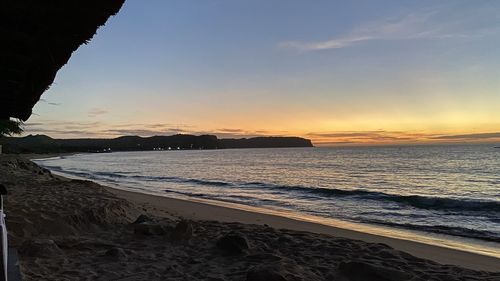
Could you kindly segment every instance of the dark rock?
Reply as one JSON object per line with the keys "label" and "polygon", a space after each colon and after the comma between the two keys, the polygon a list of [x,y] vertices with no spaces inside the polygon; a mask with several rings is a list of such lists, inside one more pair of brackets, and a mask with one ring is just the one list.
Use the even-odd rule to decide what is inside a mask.
{"label": "dark rock", "polygon": [[287,279],[277,270],[269,267],[265,267],[263,268],[255,268],[251,270],[247,273],[247,276],[246,280],[249,281],[287,281]]}
{"label": "dark rock", "polygon": [[134,234],[143,235],[162,235],[166,234],[164,227],[156,223],[144,222],[145,223],[135,224],[134,227]]}
{"label": "dark rock", "polygon": [[115,247],[117,248],[112,248],[106,251],[104,255],[104,256],[116,259],[123,260],[127,259],[127,255],[128,256],[125,251],[121,248]]}
{"label": "dark rock", "polygon": [[242,236],[241,234],[235,233],[229,233],[220,238],[217,242],[217,248],[227,253],[228,254],[234,255],[239,254],[246,252],[249,248],[248,243],[246,237]]}
{"label": "dark rock", "polygon": [[142,214],[131,224],[140,224],[145,222],[149,222],[153,221],[153,219],[146,215]]}
{"label": "dark rock", "polygon": [[51,257],[60,256],[62,253],[61,249],[58,246],[53,240],[47,239],[37,239],[33,240],[28,240],[23,243],[18,251],[24,256],[33,257]]}
{"label": "dark rock", "polygon": [[193,224],[188,221],[183,220],[179,222],[178,222],[173,231],[171,235],[172,239],[177,240],[188,240],[192,237],[193,233]]}
{"label": "dark rock", "polygon": [[400,271],[370,264],[363,262],[352,261],[350,262],[342,262],[339,266],[339,273],[344,277],[351,281],[362,281],[366,280],[379,281],[399,281],[406,280],[410,279],[411,275]]}

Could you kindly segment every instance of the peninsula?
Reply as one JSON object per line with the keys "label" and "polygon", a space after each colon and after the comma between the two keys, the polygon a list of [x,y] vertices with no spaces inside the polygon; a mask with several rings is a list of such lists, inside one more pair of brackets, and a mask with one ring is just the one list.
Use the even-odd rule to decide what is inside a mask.
{"label": "peninsula", "polygon": [[234,139],[220,139],[213,135],[197,135],[178,134],[170,136],[154,136],[150,137],[130,136],[125,136],[109,139],[93,139],[89,138],[75,139],[55,139],[45,135],[31,135],[24,137],[10,137],[4,138],[2,142],[4,153],[61,153],[86,152],[138,151],[165,150],[210,149],[245,148],[268,148],[291,147],[313,147],[312,142],[307,139],[296,137],[261,137]]}

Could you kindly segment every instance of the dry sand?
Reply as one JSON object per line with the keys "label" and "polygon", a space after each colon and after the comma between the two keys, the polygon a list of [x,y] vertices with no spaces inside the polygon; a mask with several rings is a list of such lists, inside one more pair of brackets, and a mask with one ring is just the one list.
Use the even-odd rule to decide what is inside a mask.
{"label": "dry sand", "polygon": [[[396,280],[500,280],[500,262],[494,258],[422,244],[383,237],[275,216],[181,200],[164,198],[106,188],[89,181],[72,180],[55,176],[31,162],[20,157],[0,155],[0,182],[7,186],[9,192],[5,204],[10,243],[19,250],[21,268],[24,280]],[[417,257],[390,247],[402,249],[416,255],[478,269],[474,270],[454,265],[443,265],[434,261]]]}

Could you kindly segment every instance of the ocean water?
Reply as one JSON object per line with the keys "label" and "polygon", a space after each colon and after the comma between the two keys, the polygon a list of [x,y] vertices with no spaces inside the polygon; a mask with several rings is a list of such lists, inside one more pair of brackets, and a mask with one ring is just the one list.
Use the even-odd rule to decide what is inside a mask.
{"label": "ocean water", "polygon": [[314,216],[321,218],[333,218],[345,221],[439,234],[472,239],[495,244],[500,242],[500,149],[496,149],[491,145],[450,145],[446,146],[359,147],[351,148],[299,148],[211,150],[144,152],[122,152],[103,154],[82,154],[38,160],[37,163],[54,171],[98,181],[105,184],[117,185],[123,188],[171,197],[208,199]]}

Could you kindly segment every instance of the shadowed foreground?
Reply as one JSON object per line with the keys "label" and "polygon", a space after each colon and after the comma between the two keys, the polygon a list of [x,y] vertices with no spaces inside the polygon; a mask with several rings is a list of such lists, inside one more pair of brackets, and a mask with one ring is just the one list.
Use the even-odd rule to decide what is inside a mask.
{"label": "shadowed foreground", "polygon": [[0,160],[0,181],[10,189],[5,205],[11,244],[20,250],[21,269],[25,280],[292,280],[500,280],[500,273],[492,273],[442,265],[395,250],[385,245],[290,230],[279,230],[264,226],[208,221],[185,221],[175,216],[156,217],[154,208],[147,205],[135,205],[114,195],[95,183],[58,177],[23,158],[1,155]]}

